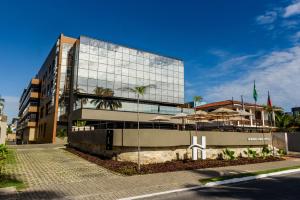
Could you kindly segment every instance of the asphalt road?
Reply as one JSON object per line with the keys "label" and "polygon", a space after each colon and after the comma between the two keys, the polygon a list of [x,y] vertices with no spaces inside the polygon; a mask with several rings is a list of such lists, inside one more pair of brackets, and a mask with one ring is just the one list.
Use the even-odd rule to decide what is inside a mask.
{"label": "asphalt road", "polygon": [[220,186],[216,187],[183,192],[177,193],[173,193],[169,194],[145,199],[160,200],[166,200],[170,199],[175,200],[194,200],[199,199],[203,200],[220,199],[245,199],[249,200],[252,199],[259,200],[257,199],[268,200],[268,199],[275,200],[279,200],[285,199],[292,200],[300,200],[300,173],[296,173],[283,176],[271,177],[263,179],[224,186]]}

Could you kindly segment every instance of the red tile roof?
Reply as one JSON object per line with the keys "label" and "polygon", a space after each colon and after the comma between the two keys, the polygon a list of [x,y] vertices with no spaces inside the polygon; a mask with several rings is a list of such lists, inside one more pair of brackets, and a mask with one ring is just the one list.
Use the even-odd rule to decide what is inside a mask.
{"label": "red tile roof", "polygon": [[[235,104],[241,104],[241,101],[230,100],[226,100],[224,101],[214,102],[199,106],[196,107],[196,110],[206,109],[208,108],[215,107],[219,107]],[[244,102],[244,105],[247,106],[255,106],[255,104],[251,103]],[[257,107],[259,108],[263,108],[263,105],[256,104]]]}

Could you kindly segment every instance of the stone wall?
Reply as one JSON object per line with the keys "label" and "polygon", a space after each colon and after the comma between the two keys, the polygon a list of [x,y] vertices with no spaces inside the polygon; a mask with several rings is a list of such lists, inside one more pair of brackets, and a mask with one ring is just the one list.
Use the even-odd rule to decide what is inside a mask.
{"label": "stone wall", "polygon": [[[141,164],[160,163],[168,161],[176,160],[191,159],[192,155],[192,153],[191,149],[189,149],[182,147],[179,147],[175,148],[164,149],[156,148],[143,148],[140,155],[141,155]],[[126,151],[127,150],[120,152],[115,158],[119,161],[126,161],[137,162],[138,155],[137,151]],[[218,148],[214,147],[216,148],[209,148],[205,151],[207,151],[207,158],[210,159],[214,159],[218,158],[219,154],[222,154],[224,148]],[[246,156],[243,151],[248,149],[246,148],[239,148],[236,147],[228,149],[235,151],[235,155],[236,157],[242,155],[243,157],[247,157]],[[257,151],[259,153],[261,153],[261,147],[254,147],[250,149]],[[199,150],[198,156],[199,154],[199,160],[201,157],[200,151]]]}

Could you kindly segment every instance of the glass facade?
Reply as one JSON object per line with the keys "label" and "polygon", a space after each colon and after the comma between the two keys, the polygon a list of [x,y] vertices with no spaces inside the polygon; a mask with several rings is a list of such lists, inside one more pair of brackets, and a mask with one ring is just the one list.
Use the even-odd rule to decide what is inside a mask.
{"label": "glass facade", "polygon": [[141,99],[157,102],[162,102],[174,104],[184,104],[184,70],[183,61],[163,56],[110,43],[81,36],[79,45],[76,49],[76,58],[74,74],[74,89],[81,93],[94,94],[95,87],[109,88],[114,91],[114,96],[131,99],[136,99],[135,94],[127,89],[125,88],[132,88],[136,86],[140,86],[153,85],[153,87],[147,88],[144,96],[141,96]]}
{"label": "glass facade", "polygon": [[[174,115],[182,112],[187,114],[191,114],[195,111],[193,109],[185,108],[174,107],[168,106],[156,105],[152,104],[140,103],[139,106],[139,112],[145,113],[158,114],[170,114]],[[137,112],[137,103],[135,102],[127,102],[123,101],[122,103],[122,107],[120,108],[116,108],[116,111],[135,112]],[[93,99],[88,99],[88,98],[83,101],[85,101],[84,104],[80,103],[81,99],[77,100],[75,109],[80,109],[82,105],[82,108],[95,109],[96,109],[96,105],[93,103],[92,102]]]}

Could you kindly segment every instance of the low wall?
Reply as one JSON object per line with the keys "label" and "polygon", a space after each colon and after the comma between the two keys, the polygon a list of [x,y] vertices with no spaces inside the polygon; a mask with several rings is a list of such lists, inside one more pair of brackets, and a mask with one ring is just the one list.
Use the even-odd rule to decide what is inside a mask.
{"label": "low wall", "polygon": [[289,133],[287,134],[288,138],[288,150],[291,151],[300,152],[300,132],[297,132],[293,133]]}
{"label": "low wall", "polygon": [[[273,133],[273,146],[279,149],[287,150],[289,151],[300,152],[300,132],[287,133],[279,132],[277,133]],[[286,137],[285,135],[286,133]]]}
{"label": "low wall", "polygon": [[[140,131],[141,159],[141,163],[155,163],[187,158],[191,158],[191,150],[187,149],[191,142],[192,136],[198,136],[200,144],[200,140],[201,136],[206,136],[207,146],[207,158],[215,159],[227,147],[235,151],[236,156],[240,155],[245,156],[242,152],[249,147],[259,152],[264,145],[271,145],[271,135],[267,133],[252,133],[230,132],[221,132],[199,131],[196,133],[192,131],[162,130],[158,129],[144,129]],[[106,130],[80,131],[72,132],[68,137],[68,141],[70,145],[84,151],[94,154],[111,157],[121,161],[137,161],[137,155],[138,133],[136,129],[129,129],[125,130],[119,129],[114,129],[111,137],[112,144],[112,148],[108,150],[107,143],[109,140]]]}

